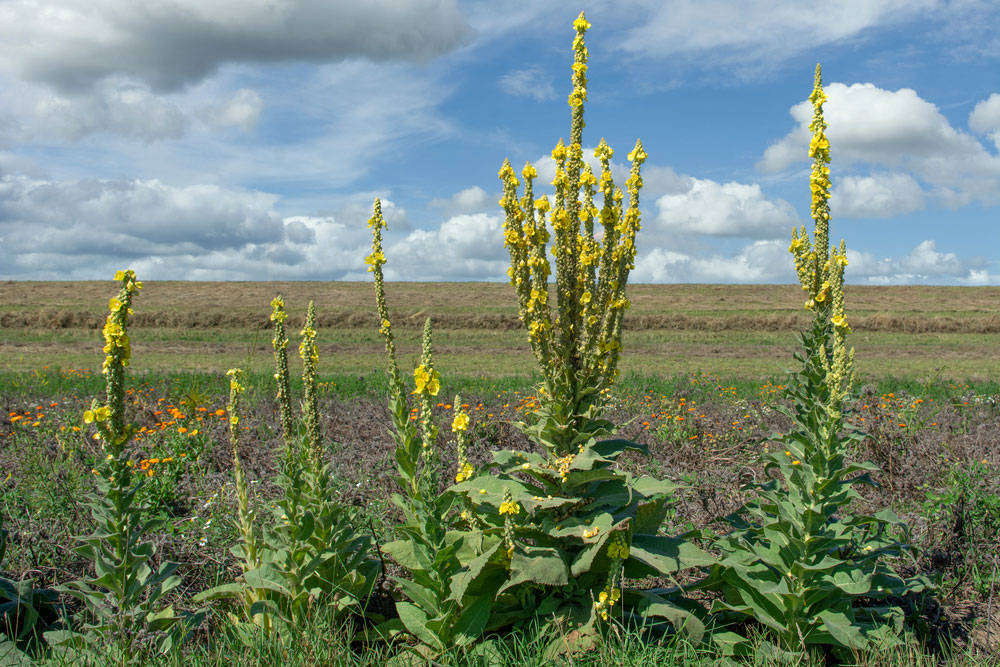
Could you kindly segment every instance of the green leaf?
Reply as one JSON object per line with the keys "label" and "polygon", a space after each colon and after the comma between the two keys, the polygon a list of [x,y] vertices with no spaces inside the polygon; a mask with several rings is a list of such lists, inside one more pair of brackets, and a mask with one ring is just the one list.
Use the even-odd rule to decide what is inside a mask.
{"label": "green leaf", "polygon": [[665,498],[660,498],[638,505],[636,509],[636,514],[632,524],[632,529],[634,534],[647,534],[656,535],[666,519],[669,509]]}
{"label": "green leaf", "polygon": [[29,667],[35,664],[27,655],[18,649],[17,645],[9,640],[4,634],[0,633],[0,667]]}
{"label": "green leaf", "polygon": [[463,609],[455,623],[453,630],[453,643],[458,646],[466,646],[480,637],[489,619],[494,597],[484,595],[475,600],[472,604]]}
{"label": "green leaf", "polygon": [[418,607],[431,616],[436,616],[440,611],[436,597],[433,591],[410,580],[402,578],[396,578],[397,584],[405,595]]}
{"label": "green leaf", "polygon": [[423,643],[439,651],[443,651],[446,647],[440,639],[427,628],[428,616],[421,610],[412,604],[405,602],[397,602],[396,607],[400,620],[408,632]]}
{"label": "green leaf", "polygon": [[658,480],[649,476],[640,476],[633,484],[633,490],[637,493],[646,498],[651,498],[658,495],[663,495],[668,496],[678,489],[683,487],[673,482],[666,480]]}
{"label": "green leaf", "polygon": [[460,602],[464,597],[467,590],[480,578],[487,566],[494,558],[498,553],[501,543],[498,541],[477,557],[468,563],[464,569],[453,577],[450,583],[451,593],[452,599]]}
{"label": "green leaf", "polygon": [[623,439],[611,439],[597,442],[592,446],[593,450],[606,459],[615,459],[623,453],[628,450],[636,451],[646,456],[650,455],[649,449],[647,445]]}
{"label": "green leaf", "polygon": [[560,551],[553,548],[536,547],[516,545],[510,568],[511,578],[501,590],[505,590],[523,582],[530,582],[550,586],[566,586],[569,582],[569,570]]}
{"label": "green leaf", "polygon": [[242,583],[230,583],[217,586],[200,592],[191,598],[194,602],[200,604],[209,601],[232,598],[242,596],[247,589],[246,585]]}
{"label": "green leaf", "polygon": [[633,577],[637,575],[630,571],[635,567],[635,563],[641,563],[645,568],[634,568],[654,576],[669,574],[688,568],[697,567],[708,567],[716,562],[715,557],[680,537],[671,537],[648,535],[633,535],[629,558],[626,562],[626,576]]}
{"label": "green leaf", "polygon": [[823,621],[823,628],[838,642],[845,647],[858,649],[863,648],[867,645],[867,641],[858,629],[844,613],[832,611],[823,611],[816,615]]}

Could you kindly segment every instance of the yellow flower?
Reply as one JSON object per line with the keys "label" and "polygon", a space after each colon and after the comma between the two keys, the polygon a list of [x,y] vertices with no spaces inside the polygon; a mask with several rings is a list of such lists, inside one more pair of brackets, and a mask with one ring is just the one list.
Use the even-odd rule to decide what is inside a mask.
{"label": "yellow flower", "polygon": [[474,473],[474,468],[470,463],[466,462],[459,470],[456,475],[456,483],[462,482],[462,481],[470,479]]}
{"label": "yellow flower", "polygon": [[831,320],[835,327],[841,328],[847,326],[847,321],[845,317],[841,315],[836,315],[831,318]]}
{"label": "yellow flower", "polygon": [[428,370],[422,364],[414,370],[414,379],[416,387],[414,394],[421,394],[425,393],[431,396],[436,396],[440,388],[440,374],[435,369]]}
{"label": "yellow flower", "polygon": [[470,420],[468,415],[464,412],[460,412],[454,419],[451,427],[453,432],[463,432],[467,430]]}
{"label": "yellow flower", "polygon": [[585,291],[580,298],[580,304],[585,305],[589,303],[592,299],[592,295],[589,291]]}
{"label": "yellow flower", "polygon": [[505,514],[516,515],[520,513],[521,509],[519,505],[516,501],[511,500],[502,502],[499,508],[499,512],[501,515]]}
{"label": "yellow flower", "polygon": [[584,13],[582,10],[578,17],[573,24],[574,29],[578,32],[583,32],[587,30],[592,26],[585,18]]}

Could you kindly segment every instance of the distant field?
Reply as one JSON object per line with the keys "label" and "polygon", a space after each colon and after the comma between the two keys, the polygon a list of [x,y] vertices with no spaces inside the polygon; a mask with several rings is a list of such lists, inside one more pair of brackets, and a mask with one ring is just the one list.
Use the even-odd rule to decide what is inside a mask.
{"label": "distant field", "polygon": [[[383,366],[383,352],[376,322],[372,284],[339,282],[221,283],[148,281],[136,300],[132,331],[134,370],[222,370],[247,361],[260,368],[270,358],[269,301],[276,293],[284,296],[296,331],[310,298],[316,301],[321,349],[321,373],[368,373]],[[726,376],[771,377],[790,367],[796,332],[809,321],[798,286],[636,285],[628,289],[633,308],[627,313],[623,372],[669,375],[703,372]],[[860,375],[981,380],[1000,377],[1000,287],[866,287],[848,286],[846,297]],[[535,367],[517,318],[515,297],[511,286],[498,283],[392,283],[386,289],[405,367],[417,359],[421,324],[428,315],[435,321],[436,364],[443,372],[470,375],[527,375]],[[99,369],[101,358],[100,328],[115,286],[112,281],[90,282],[0,282],[0,370],[23,371],[45,367]]]}

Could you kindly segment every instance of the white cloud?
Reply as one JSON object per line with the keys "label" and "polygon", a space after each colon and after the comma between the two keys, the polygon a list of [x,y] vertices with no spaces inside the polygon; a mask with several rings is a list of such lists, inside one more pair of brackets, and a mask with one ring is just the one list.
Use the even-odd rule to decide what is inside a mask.
{"label": "white cloud", "polygon": [[975,132],[986,135],[993,141],[996,148],[1000,151],[1000,94],[993,93],[988,99],[978,102],[971,113],[969,119],[969,127]]}
{"label": "white cloud", "polygon": [[71,140],[78,140],[88,135],[98,133],[111,133],[148,142],[181,136],[187,128],[188,120],[182,110],[170,99],[153,93],[147,85],[134,83],[120,77],[112,77],[102,80],[86,91],[65,94],[48,88],[11,80],[4,81],[4,77],[0,76],[0,85],[5,85],[7,91],[0,102],[0,111],[16,119],[16,123],[0,127],[0,139],[6,137],[7,141],[22,140],[50,140],[54,137]]}
{"label": "white cloud", "polygon": [[[211,185],[171,186],[156,180],[52,181],[7,175],[0,178],[0,279],[93,279],[111,274],[126,264],[148,279],[249,280],[303,279],[341,279],[364,271],[363,257],[369,252],[370,232],[365,222],[371,213],[371,204],[349,203],[328,216],[281,216],[277,212],[278,197],[269,193]],[[396,230],[407,230],[405,211],[383,199],[383,212]]]}
{"label": "white cloud", "polygon": [[924,192],[919,183],[908,174],[902,173],[876,173],[869,176],[847,176],[837,179],[831,198],[831,211],[835,217],[856,218],[890,218],[922,209],[924,205]]}
{"label": "white cloud", "polygon": [[552,75],[539,67],[530,67],[525,69],[513,70],[502,76],[498,82],[502,90],[512,95],[531,97],[537,101],[542,102],[556,99],[556,94],[553,84]]}
{"label": "white cloud", "polygon": [[795,280],[794,267],[784,241],[756,241],[728,257],[717,253],[701,254],[658,248],[640,254],[630,280],[635,283],[758,283],[791,282]]}
{"label": "white cloud", "polygon": [[791,205],[783,200],[770,201],[765,197],[759,185],[733,182],[722,184],[709,180],[691,178],[689,189],[684,193],[663,195],[655,201],[657,211],[654,223],[657,229],[671,233],[715,236],[772,239],[783,236],[798,222],[798,217]]}
{"label": "white cloud", "polygon": [[[864,163],[909,172],[932,187],[930,192],[940,205],[959,207],[975,201],[991,206],[1000,201],[1000,158],[987,152],[975,137],[952,127],[935,105],[922,99],[911,89],[888,91],[867,83],[849,85],[834,82],[825,87],[828,98],[824,111],[835,169],[849,169],[853,163]],[[798,124],[790,133],[767,148],[758,167],[767,172],[778,172],[806,159],[812,108],[808,100],[791,107],[790,113]]]}
{"label": "white cloud", "polygon": [[461,281],[506,279],[506,270],[509,264],[509,257],[504,247],[502,230],[503,218],[496,214],[477,213],[470,215],[458,215],[445,220],[437,230],[414,230],[405,238],[388,246],[385,252],[388,261],[385,268],[386,279],[398,279],[428,281],[457,280]]}
{"label": "white cloud", "polygon": [[250,131],[257,123],[260,117],[263,104],[261,97],[257,91],[247,88],[242,88],[234,92],[230,99],[221,104],[205,108],[201,115],[209,124],[221,127],[230,126],[235,126],[246,132]]}
{"label": "white cloud", "polygon": [[454,0],[368,0],[364,2],[322,2],[311,0],[215,0],[172,0],[164,2],[124,3],[113,0],[92,0],[84,4],[69,0],[54,0],[41,5],[31,0],[13,0],[0,4],[0,70],[27,80],[45,83],[65,91],[85,89],[101,79],[115,75],[126,75],[160,90],[177,89],[208,76],[224,64],[236,62],[279,63],[299,61],[331,62],[360,57],[378,61],[393,59],[426,61],[466,43],[472,34]]}
{"label": "white cloud", "polygon": [[991,279],[985,267],[986,260],[981,257],[962,259],[954,252],[937,252],[935,240],[923,240],[904,257],[877,257],[869,252],[858,252],[848,247],[848,265],[846,279],[850,282],[884,285],[957,283],[962,284],[984,284]]}
{"label": "white cloud", "polygon": [[448,198],[432,198],[428,206],[439,210],[450,216],[477,212],[495,208],[500,195],[487,193],[484,189],[477,185],[461,190]]}

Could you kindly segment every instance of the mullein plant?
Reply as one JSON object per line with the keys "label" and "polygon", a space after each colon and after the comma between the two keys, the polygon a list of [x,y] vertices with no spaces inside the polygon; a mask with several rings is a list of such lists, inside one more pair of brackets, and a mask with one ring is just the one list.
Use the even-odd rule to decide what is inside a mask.
{"label": "mullein plant", "polygon": [[[461,594],[456,594],[455,582],[464,573],[464,566],[482,552],[482,537],[475,532],[453,530],[457,497],[452,491],[440,491],[442,467],[437,444],[439,430],[433,419],[432,400],[441,392],[440,373],[433,367],[431,320],[427,319],[423,333],[421,359],[413,374],[417,416],[411,421],[407,393],[397,364],[394,337],[385,296],[383,266],[386,262],[382,247],[381,234],[385,224],[377,198],[369,224],[373,234],[372,252],[366,259],[373,274],[380,332],[385,340],[389,386],[388,405],[393,424],[397,473],[393,479],[401,491],[392,498],[403,514],[403,523],[396,528],[403,538],[384,545],[384,551],[409,572],[410,577],[397,579],[398,585],[409,600],[396,602],[399,617],[380,626],[380,632],[390,637],[403,631],[421,642],[412,648],[416,656],[401,654],[398,659],[405,664],[412,657],[429,659],[455,649],[464,650],[479,638],[487,624],[495,590],[464,586]],[[459,478],[473,473],[464,453],[470,416],[459,409],[460,399],[456,395],[452,429],[458,439],[459,459]]]}
{"label": "mullein plant", "polygon": [[[626,286],[636,253],[635,238],[640,226],[639,193],[642,183],[640,167],[647,157],[640,140],[628,156],[631,166],[625,193],[613,183],[611,163],[613,151],[602,139],[593,154],[601,166],[598,177],[583,156],[584,103],[587,98],[588,53],[583,36],[590,26],[582,12],[574,23],[570,143],[560,140],[551,154],[555,163],[554,198],[537,197],[533,186],[538,171],[529,163],[521,169],[525,194],[518,196],[519,177],[507,159],[498,174],[503,184],[504,234],[511,261],[508,273],[518,299],[519,314],[545,382],[538,388],[539,404],[533,423],[518,425],[539,448],[539,452],[495,451],[494,462],[451,488],[463,498],[465,527],[483,534],[483,554],[469,565],[458,590],[501,581],[488,629],[540,622],[553,651],[576,650],[596,641],[610,620],[680,629],[697,640],[704,629],[698,607],[677,597],[676,590],[643,591],[626,588],[627,579],[651,576],[670,577],[682,569],[709,565],[714,560],[683,537],[658,536],[675,484],[646,477],[636,479],[616,466],[617,459],[628,449],[648,454],[646,446],[610,438],[616,426],[601,418],[618,371],[627,298]],[[549,240],[556,270],[554,296],[550,301]]]}
{"label": "mullein plant", "polygon": [[[233,368],[227,371],[229,379],[229,400],[227,405],[229,438],[229,443],[232,450],[234,483],[237,495],[237,513],[234,523],[241,541],[230,550],[237,557],[242,574],[256,570],[261,564],[262,543],[257,531],[254,513],[251,503],[249,485],[243,471],[242,462],[239,452],[242,396],[246,389],[243,383],[243,371],[239,368]],[[270,634],[272,627],[271,614],[253,613],[261,607],[255,604],[269,596],[267,588],[253,588],[243,583],[230,583],[218,586],[200,593],[194,598],[200,602],[214,599],[229,598],[239,601],[243,616],[261,626],[265,634]],[[241,626],[242,618],[234,613],[228,613],[229,619],[237,628]]]}
{"label": "mullein plant", "polygon": [[[850,502],[859,496],[854,484],[872,484],[869,474],[878,470],[872,463],[847,463],[847,456],[853,444],[867,437],[846,421],[853,382],[853,349],[847,350],[846,338],[850,331],[844,311],[843,276],[847,261],[844,242],[829,248],[830,147],[825,132],[821,71],[817,64],[813,93],[809,96],[814,108],[809,156],[813,158],[811,176],[813,239],[804,228],[793,231],[790,249],[806,299],[804,306],[815,314],[812,327],[800,335],[802,350],[794,356],[803,365],[788,378],[786,394],[790,407],[779,409],[793,422],[789,432],[774,434],[761,459],[771,480],[755,487],[757,497],[728,518],[734,530],[715,544],[724,557],[700,586],[725,594],[712,606],[719,619],[754,620],[765,629],[766,644],[784,658],[799,660],[812,651],[830,650],[847,653],[866,647],[873,640],[888,641],[903,629],[904,614],[893,602],[909,592],[918,592],[926,586],[923,579],[903,580],[885,559],[899,557],[911,549],[894,537],[906,528],[888,509],[871,516],[850,514]],[[721,630],[712,635],[719,646],[736,653],[750,650],[751,643],[734,633]]]}
{"label": "mullein plant", "polygon": [[[273,507],[273,519],[258,538],[248,506],[247,491],[240,465],[235,465],[239,511],[238,526],[244,544],[233,552],[242,561],[242,582],[220,586],[200,594],[199,599],[234,598],[242,602],[246,615],[267,634],[275,632],[284,643],[292,642],[320,605],[331,611],[336,619],[348,613],[364,613],[364,605],[372,591],[381,564],[371,556],[373,538],[359,529],[355,510],[338,501],[329,464],[325,463],[318,411],[316,371],[318,360],[314,305],[310,303],[298,351],[303,362],[303,429],[298,428],[293,418],[287,355],[288,339],[284,329],[287,315],[281,296],[272,300],[271,321],[275,324],[273,337],[279,417],[282,427],[281,469],[277,482],[283,492]],[[234,465],[239,462],[234,433]],[[239,414],[231,414],[231,425],[238,423]],[[235,374],[231,386],[238,383],[239,374]]]}
{"label": "mullein plant", "polygon": [[45,638],[60,649],[77,655],[103,649],[118,662],[129,665],[144,649],[144,636],[154,638],[158,649],[166,653],[191,625],[200,621],[202,615],[177,615],[171,606],[160,606],[161,599],[182,581],[175,573],[177,564],[165,562],[153,570],[154,545],[146,538],[162,521],[144,517],[147,509],[137,497],[146,477],[133,477],[128,446],[136,427],[126,422],[125,405],[126,368],[132,355],[128,327],[133,297],[142,286],[132,270],[117,271],[114,279],[121,285],[118,295],[110,299],[103,335],[105,340],[103,370],[106,380],[106,397],[103,403],[95,399],[83,416],[84,423],[97,427],[93,437],[101,444],[101,455],[95,465],[97,492],[88,503],[97,528],[75,550],[94,563],[95,577],[72,582],[58,589],[83,603],[83,612],[73,619],[75,631],[52,631]]}

